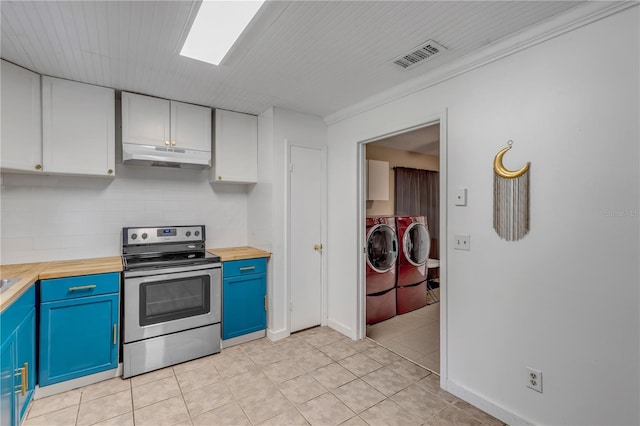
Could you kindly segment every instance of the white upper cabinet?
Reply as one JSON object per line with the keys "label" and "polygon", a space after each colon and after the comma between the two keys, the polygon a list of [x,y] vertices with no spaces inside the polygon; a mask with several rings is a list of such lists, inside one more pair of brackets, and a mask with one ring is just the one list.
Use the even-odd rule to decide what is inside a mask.
{"label": "white upper cabinet", "polygon": [[181,148],[211,152],[211,108],[204,107],[175,101],[171,101],[171,145],[177,148]]}
{"label": "white upper cabinet", "polygon": [[115,176],[115,93],[112,89],[50,77],[42,76],[42,106],[43,168],[44,172],[104,176]]}
{"label": "white upper cabinet", "polygon": [[38,172],[42,170],[42,153],[40,75],[2,60],[1,65],[1,136],[1,161],[0,165],[3,170],[29,171]]}
{"label": "white upper cabinet", "polygon": [[257,183],[257,116],[218,109],[215,112],[215,151],[214,166],[211,171],[211,181],[216,182],[247,183]]}
{"label": "white upper cabinet", "polygon": [[142,145],[165,146],[170,146],[170,101],[168,100],[124,92],[122,92],[122,141],[125,143],[130,143]]}
{"label": "white upper cabinet", "polygon": [[389,163],[385,161],[369,160],[367,162],[367,178],[368,185],[367,196],[367,200],[389,200]]}
{"label": "white upper cabinet", "polygon": [[211,152],[211,109],[206,107],[124,92],[122,92],[122,139],[123,143],[179,148]]}

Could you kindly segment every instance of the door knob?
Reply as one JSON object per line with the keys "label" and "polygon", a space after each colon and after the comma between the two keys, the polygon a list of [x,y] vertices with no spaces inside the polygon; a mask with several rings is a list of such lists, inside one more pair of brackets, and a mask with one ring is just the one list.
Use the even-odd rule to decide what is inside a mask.
{"label": "door knob", "polygon": [[314,250],[317,251],[321,251],[323,247],[322,244],[315,244],[314,246]]}

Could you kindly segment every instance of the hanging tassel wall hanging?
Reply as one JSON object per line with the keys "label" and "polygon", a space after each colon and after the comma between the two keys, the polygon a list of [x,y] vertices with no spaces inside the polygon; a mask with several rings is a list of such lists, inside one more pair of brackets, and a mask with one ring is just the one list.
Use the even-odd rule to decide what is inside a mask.
{"label": "hanging tassel wall hanging", "polygon": [[494,229],[500,238],[510,241],[516,241],[522,239],[529,231],[529,172],[530,166],[529,162],[519,170],[512,171],[505,168],[502,162],[503,157],[507,151],[511,149],[513,141],[507,141],[507,147],[498,152],[494,159]]}

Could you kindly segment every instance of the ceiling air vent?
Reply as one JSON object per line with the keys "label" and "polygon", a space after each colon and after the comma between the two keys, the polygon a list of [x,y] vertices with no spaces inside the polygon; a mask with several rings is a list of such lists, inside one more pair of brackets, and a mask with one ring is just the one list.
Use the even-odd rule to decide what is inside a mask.
{"label": "ceiling air vent", "polygon": [[428,41],[406,53],[392,60],[393,63],[399,66],[403,69],[408,69],[420,63],[425,60],[430,58],[445,51],[445,47],[432,40],[428,40]]}

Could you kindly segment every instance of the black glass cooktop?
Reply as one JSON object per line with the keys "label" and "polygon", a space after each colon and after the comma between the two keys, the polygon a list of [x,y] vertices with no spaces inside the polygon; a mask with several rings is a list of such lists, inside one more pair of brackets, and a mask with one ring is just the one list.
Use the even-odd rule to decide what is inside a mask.
{"label": "black glass cooktop", "polygon": [[125,270],[151,269],[168,268],[179,266],[199,265],[220,262],[220,257],[212,254],[206,251],[194,251],[196,252],[160,253],[156,253],[129,255],[123,257],[123,264]]}

